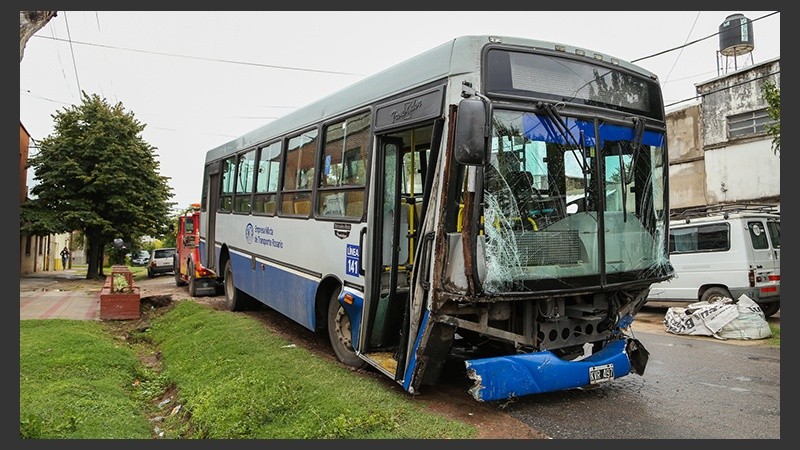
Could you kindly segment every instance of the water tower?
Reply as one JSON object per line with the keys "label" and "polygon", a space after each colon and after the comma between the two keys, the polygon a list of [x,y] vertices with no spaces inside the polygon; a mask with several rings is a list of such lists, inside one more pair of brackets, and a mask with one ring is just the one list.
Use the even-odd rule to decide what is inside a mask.
{"label": "water tower", "polygon": [[732,61],[734,71],[738,69],[738,61],[739,57],[749,57],[751,65],[753,63],[752,54],[754,47],[753,27],[752,23],[748,18],[741,14],[737,13],[728,16],[719,27],[719,39],[720,45],[718,53],[718,76],[720,71],[720,60],[724,58],[724,72],[727,73]]}

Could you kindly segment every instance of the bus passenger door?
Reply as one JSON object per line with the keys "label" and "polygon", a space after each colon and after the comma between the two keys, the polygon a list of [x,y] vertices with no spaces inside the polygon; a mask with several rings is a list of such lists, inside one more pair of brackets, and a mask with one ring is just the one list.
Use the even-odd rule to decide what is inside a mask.
{"label": "bus passenger door", "polygon": [[375,187],[372,204],[374,220],[371,243],[372,253],[371,280],[368,310],[367,341],[361,352],[378,363],[397,380],[403,379],[408,337],[409,307],[412,288],[412,271],[414,264],[414,250],[418,241],[418,231],[422,214],[424,177],[426,173],[433,126],[429,125],[378,137],[378,152],[376,164]]}
{"label": "bus passenger door", "polygon": [[206,268],[210,269],[221,275],[220,271],[216,268],[215,247],[215,228],[216,214],[218,206],[218,198],[220,178],[219,163],[212,163],[208,168],[208,177],[206,181],[209,187],[203,191],[206,197],[207,207],[205,220],[201,220],[201,232],[205,230],[206,242],[205,255],[200,255]]}

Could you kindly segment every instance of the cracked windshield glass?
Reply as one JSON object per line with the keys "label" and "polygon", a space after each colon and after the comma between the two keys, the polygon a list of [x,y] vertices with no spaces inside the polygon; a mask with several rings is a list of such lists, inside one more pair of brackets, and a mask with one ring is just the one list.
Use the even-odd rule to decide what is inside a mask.
{"label": "cracked windshield glass", "polygon": [[494,110],[491,163],[485,169],[483,198],[484,220],[483,248],[486,258],[485,291],[498,293],[504,292],[588,287],[643,278],[668,262],[662,229],[659,225],[664,220],[663,151],[665,137],[663,133],[643,130],[632,121],[622,124],[560,116],[555,112],[544,114],[516,111]]}

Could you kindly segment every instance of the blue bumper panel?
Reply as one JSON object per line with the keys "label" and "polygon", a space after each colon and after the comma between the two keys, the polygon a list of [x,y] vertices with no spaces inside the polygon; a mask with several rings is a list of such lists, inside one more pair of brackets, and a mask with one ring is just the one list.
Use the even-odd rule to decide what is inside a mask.
{"label": "blue bumper panel", "polygon": [[566,361],[559,358],[549,351],[487,358],[465,361],[468,375],[476,382],[469,392],[477,401],[491,401],[539,393],[563,390],[589,385],[589,371],[591,367],[613,364],[614,378],[623,377],[631,371],[631,365],[625,350],[627,339],[619,339],[608,343],[604,349],[580,361]]}

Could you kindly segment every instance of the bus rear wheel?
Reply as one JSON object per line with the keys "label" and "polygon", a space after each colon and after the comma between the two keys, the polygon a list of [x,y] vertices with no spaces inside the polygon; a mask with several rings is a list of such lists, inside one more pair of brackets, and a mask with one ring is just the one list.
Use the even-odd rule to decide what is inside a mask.
{"label": "bus rear wheel", "polygon": [[352,326],[348,315],[338,300],[341,289],[339,288],[332,293],[328,307],[327,326],[330,343],[336,356],[339,361],[348,366],[355,368],[362,368],[366,366],[366,362],[356,355],[355,351],[352,344]]}
{"label": "bus rear wheel", "polygon": [[226,263],[224,273],[224,290],[227,309],[231,311],[241,311],[245,309],[246,303],[246,294],[242,291],[235,287],[234,282],[232,265],[229,259]]}

